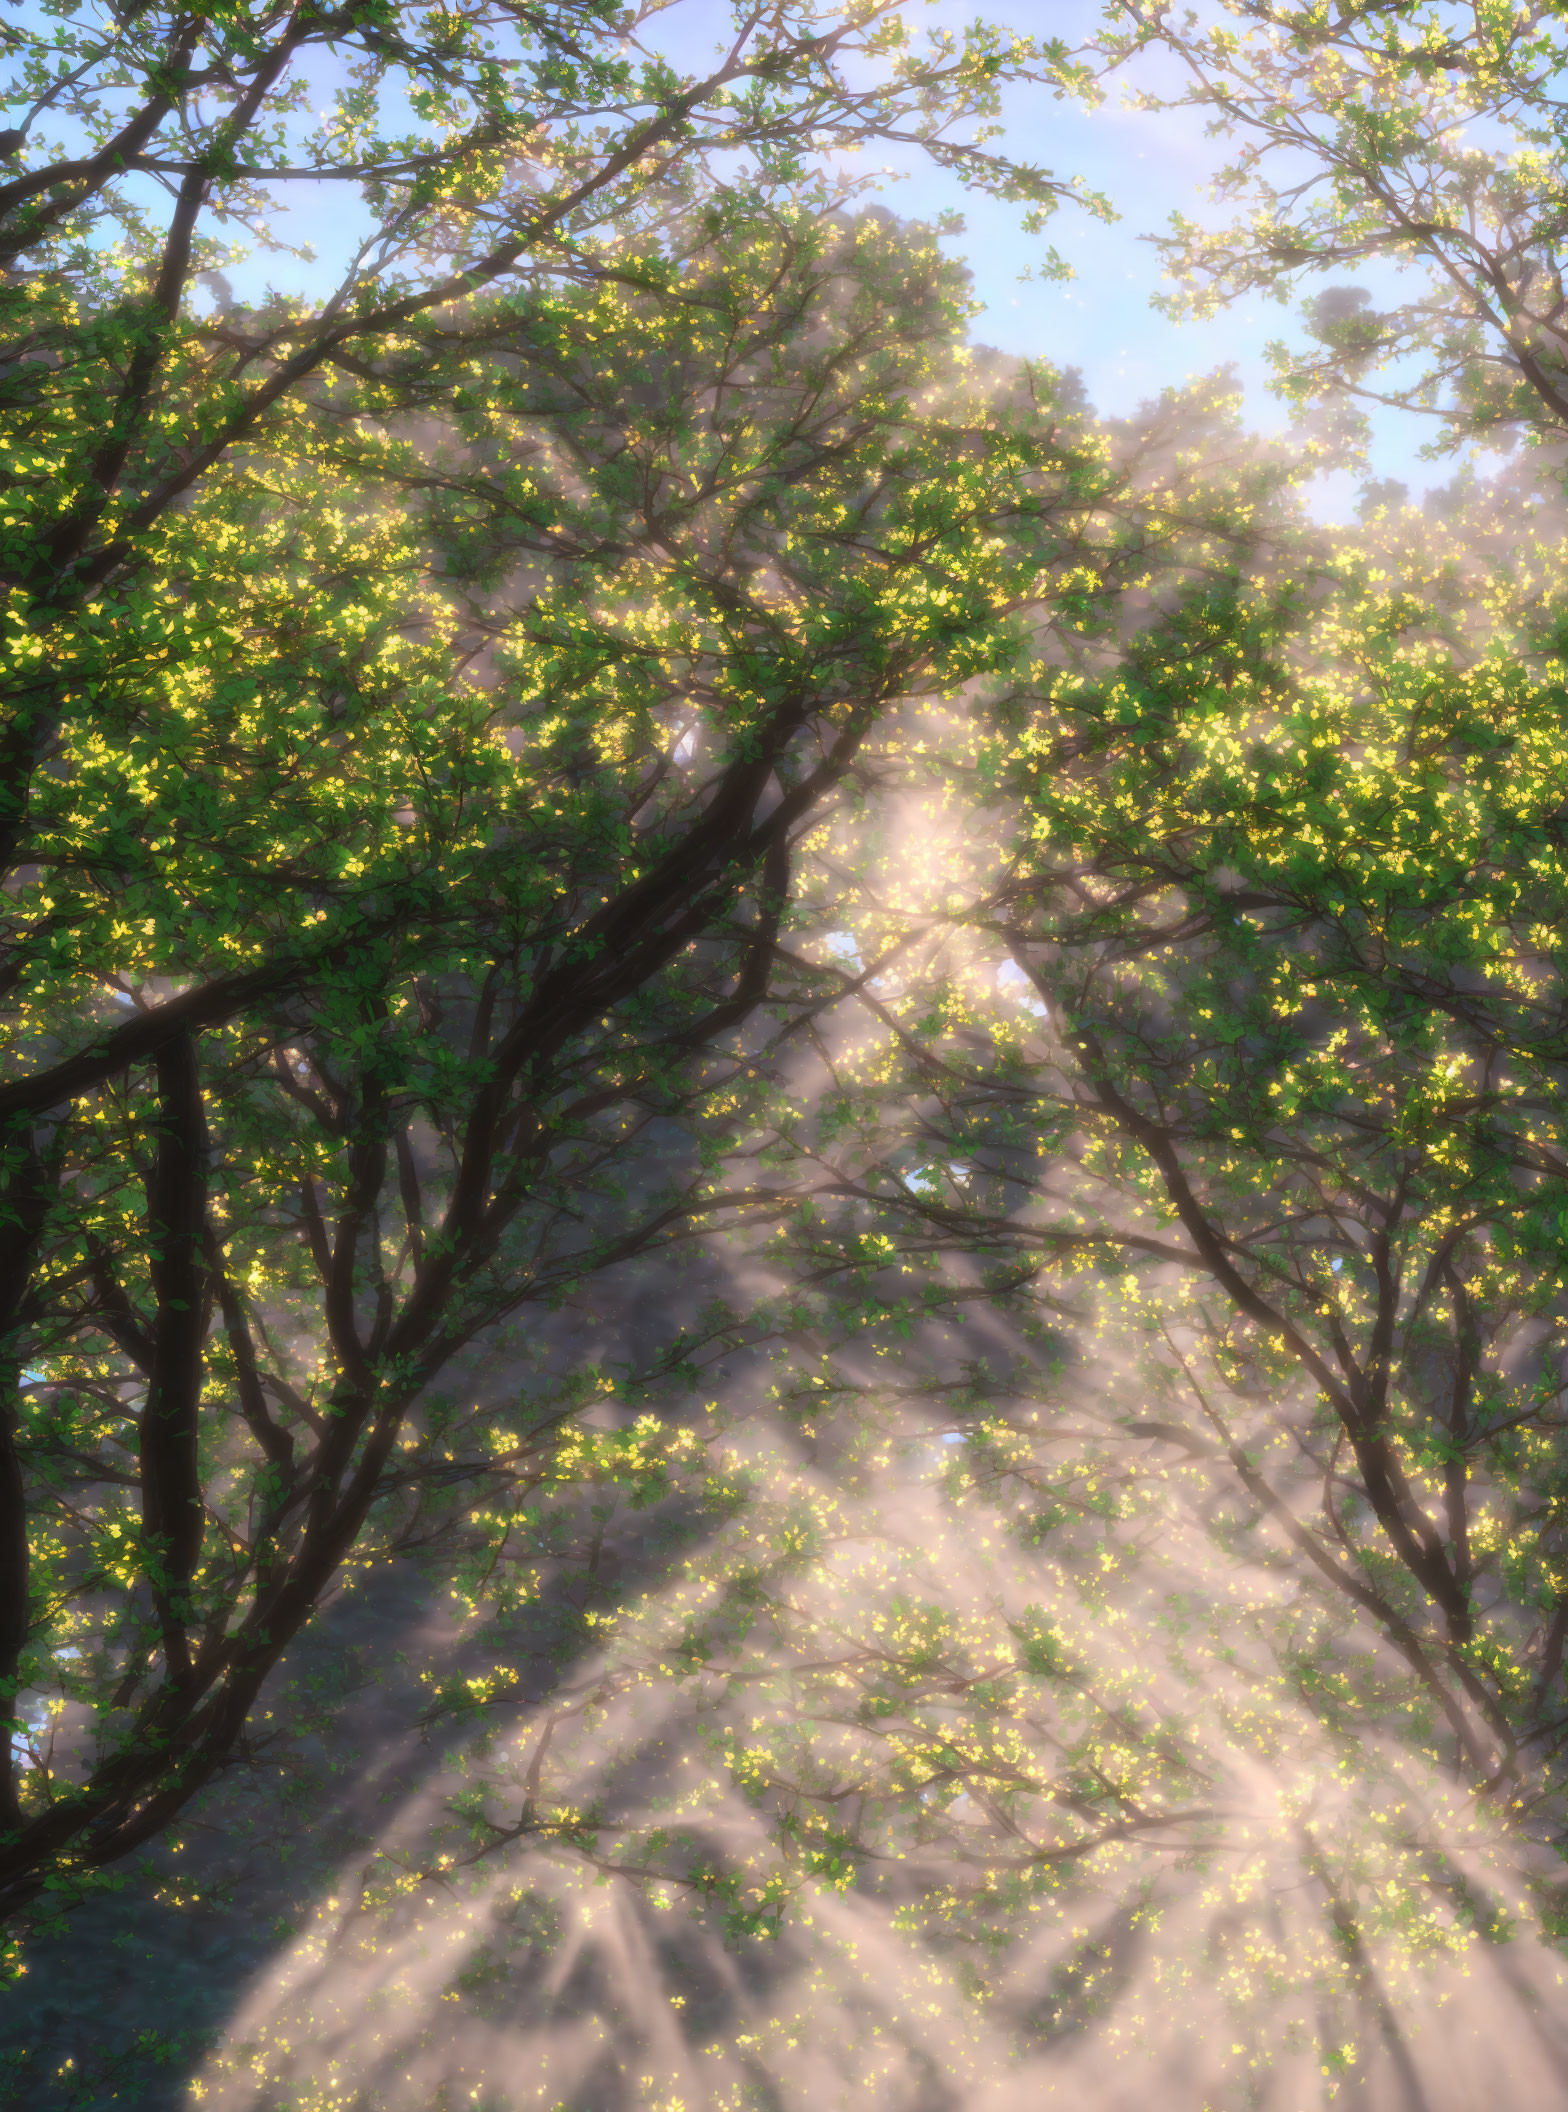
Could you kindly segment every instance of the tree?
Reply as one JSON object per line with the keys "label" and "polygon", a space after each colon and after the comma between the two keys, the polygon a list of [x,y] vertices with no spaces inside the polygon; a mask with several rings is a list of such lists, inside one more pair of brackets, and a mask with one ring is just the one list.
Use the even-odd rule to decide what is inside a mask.
{"label": "tree", "polygon": [[[361,1406],[321,1416],[266,1360],[222,1252],[294,1212],[257,1180],[285,1177],[330,1290],[336,1350],[373,1387],[355,1304],[395,1160],[408,1268],[422,1272],[416,1352],[381,1301],[375,1356],[444,1358],[522,1287],[499,1250],[557,1144],[745,1021],[765,985],[794,828],[839,777],[886,694],[987,646],[998,604],[956,558],[944,605],[911,585],[906,644],[889,636],[891,582],[944,559],[967,503],[1009,511],[1022,457],[976,434],[976,489],[925,521],[920,439],[896,440],[955,297],[932,262],[871,268],[873,239],[830,268],[812,226],[847,188],[811,177],[823,154],[878,138],[916,143],[981,186],[1048,209],[1062,186],[987,150],[988,121],[1005,80],[1063,78],[1065,53],[980,28],[915,47],[897,10],[747,15],[707,76],[684,76],[640,40],[658,11],[352,8],[95,11],[14,27],[0,203],[7,479],[0,856],[7,878],[5,1339],[13,1377],[82,1327],[101,1328],[148,1388],[127,1422],[121,1365],[71,1367],[60,1403],[5,1407],[3,1683],[88,1576],[150,1595],[156,1642],[115,1629],[123,1707],[141,1690],[144,1643],[164,1685],[85,1804],[2,1813],[21,1895],[87,1825],[127,1846],[174,1807],[147,1794],[153,1748],[194,1736],[216,1764],[245,1711],[203,1652],[229,1617],[189,1598],[223,1529],[202,1515],[204,1359],[214,1298],[258,1483],[230,1581],[281,1591],[280,1520],[309,1514],[316,1552],[259,1627],[251,1681],[351,1543],[402,1426]],[[235,239],[282,251],[267,218],[299,186],[337,185],[353,202],[332,293],[232,299]],[[102,1442],[126,1454],[104,1484],[138,1491],[131,1566],[117,1571],[93,1515],[39,1545],[31,1474],[96,1474]],[[893,545],[874,549],[817,511],[843,479]],[[461,1160],[446,1231],[420,1223],[442,1148]],[[258,1107],[280,1092],[316,1130],[309,1147]],[[420,1096],[448,1127],[419,1151],[404,1132]],[[309,1179],[332,1162],[346,1184],[324,1216]],[[821,295],[821,358],[790,340]],[[400,1056],[421,1019],[425,1084]],[[577,1137],[581,1174],[617,1146]],[[598,1071],[579,1043],[608,1021]],[[677,678],[698,723],[676,726]]]}
{"label": "tree", "polygon": [[[132,1015],[77,1055],[7,1082],[8,1354],[22,1403],[7,1432],[8,1685],[67,1693],[92,1719],[70,1771],[36,1748],[12,1793],[3,1866],[10,1910],[152,1838],[231,1754],[264,1679],[337,1571],[479,1505],[501,1532],[542,1476],[557,1419],[597,1386],[589,1373],[550,1416],[487,1396],[459,1415],[436,1381],[520,1307],[556,1304],[595,1273],[771,1196],[715,1194],[711,1151],[754,1099],[744,1031],[762,998],[788,999],[775,955],[798,843],[892,701],[949,689],[1017,651],[1016,624],[1100,487],[1095,457],[986,404],[940,417],[925,399],[954,391],[955,270],[883,225],[731,209],[659,267],[659,288],[585,287],[469,319],[471,355],[448,438],[345,437],[303,458],[260,452],[168,520],[143,622],[93,633],[92,712],[71,726],[32,806],[38,877],[16,883],[9,1031],[16,1058],[73,1043],[111,995]],[[657,1130],[674,1113],[697,1125],[689,1150]]]}
{"label": "tree", "polygon": [[[1366,1793],[1353,1818],[1319,1818],[1296,1882],[1316,1893],[1352,1952],[1417,1952],[1475,1912],[1504,1912],[1509,1852],[1535,1865],[1536,1915],[1560,1934],[1568,1595],[1564,1589],[1563,703],[1557,612],[1563,590],[1556,524],[1527,527],[1481,500],[1439,554],[1413,513],[1330,543],[1301,532],[1204,580],[1158,582],[1112,660],[1080,665],[1046,655],[993,703],[988,730],[934,747],[925,793],[971,856],[971,906],[957,914],[947,865],[944,895],[884,904],[868,954],[901,922],[934,949],[930,972],[882,1000],[883,1028],[846,1084],[823,1194],[860,1214],[817,1225],[809,1250],[817,1280],[864,1282],[875,1251],[916,1282],[899,1290],[906,1311],[985,1294],[1047,1329],[1076,1379],[1069,1413],[1035,1414],[1029,1374],[973,1377],[970,1443],[1025,1534],[1084,1507],[1084,1483],[1133,1517],[1174,1479],[1189,1493],[1166,1516],[1210,1519],[1213,1552],[1191,1586],[1200,1607],[1240,1594],[1221,1658],[1249,1653],[1245,1734],[1270,1767],[1285,1769],[1317,1725]],[[1489,1868],[1474,1852],[1472,1821],[1443,1818],[1446,1781],[1514,1842]],[[1295,1603],[1270,1596],[1270,1576],[1290,1577]],[[1364,1685],[1346,1659],[1364,1637]]]}
{"label": "tree", "polygon": [[1412,410],[1437,423],[1433,450],[1449,453],[1474,436],[1508,447],[1521,432],[1555,441],[1568,415],[1561,264],[1564,131],[1556,83],[1563,57],[1561,24],[1549,11],[1390,6],[1333,9],[1239,5],[1201,15],[1117,4],[1102,46],[1114,66],[1150,53],[1174,62],[1185,87],[1137,89],[1143,108],[1200,108],[1235,151],[1218,176],[1219,195],[1242,208],[1237,219],[1212,229],[1176,213],[1161,246],[1177,289],[1163,301],[1168,313],[1203,312],[1255,290],[1284,302],[1295,289],[1347,269],[1370,277],[1370,286],[1331,285],[1305,303],[1306,352],[1273,347],[1279,390],[1298,405],[1336,397]]}

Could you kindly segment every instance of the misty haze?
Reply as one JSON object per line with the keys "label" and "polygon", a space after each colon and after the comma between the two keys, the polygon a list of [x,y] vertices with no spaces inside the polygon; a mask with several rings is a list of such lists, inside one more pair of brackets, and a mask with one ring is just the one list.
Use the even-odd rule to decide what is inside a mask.
{"label": "misty haze", "polygon": [[1463,2112],[1568,2101],[1568,311],[1568,31],[1555,15],[1453,2],[1033,0],[1003,21],[936,4],[257,1],[202,10],[63,0],[0,23],[0,2104],[67,2112],[1034,2112]]}

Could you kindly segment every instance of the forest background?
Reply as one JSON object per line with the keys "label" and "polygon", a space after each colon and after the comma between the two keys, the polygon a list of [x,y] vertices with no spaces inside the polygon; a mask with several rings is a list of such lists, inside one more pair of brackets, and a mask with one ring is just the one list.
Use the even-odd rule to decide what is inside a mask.
{"label": "forest background", "polygon": [[[0,203],[4,495],[0,1635],[4,2086],[16,2103],[276,2106],[1102,2105],[1458,2107],[1561,2090],[1565,1678],[1564,564],[1563,32],[1550,12],[1451,7],[1112,9],[1053,35],[882,6],[633,12],[588,5],[12,9]],[[1211,200],[1152,222],[1171,321],[1286,303],[1265,358],[1290,425],[1259,435],[1225,372],[1107,414],[1055,347],[981,348],[961,218],[896,219],[876,193],[883,164],[954,192],[1054,284],[1065,215],[1110,227],[1111,201],[1033,148],[1124,93],[1219,158]],[[1411,424],[1450,478],[1414,508],[1382,472]],[[1355,526],[1325,524],[1325,476],[1362,491]]]}

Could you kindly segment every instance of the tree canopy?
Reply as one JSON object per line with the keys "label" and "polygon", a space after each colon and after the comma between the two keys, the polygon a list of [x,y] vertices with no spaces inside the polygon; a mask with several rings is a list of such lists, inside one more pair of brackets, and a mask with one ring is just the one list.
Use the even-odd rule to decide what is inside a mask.
{"label": "tree canopy", "polygon": [[[710,1971],[777,1975],[751,2033],[665,2057],[647,1988],[621,1993],[622,2094],[566,2065],[581,2102],[779,2101],[854,2088],[912,2105],[1102,2087],[1117,2045],[1201,2063],[1208,2102],[1438,2101],[1421,2025],[1488,1959],[1527,2015],[1566,1933],[1568,1165],[1564,1152],[1568,547],[1549,445],[1497,480],[1325,529],[1297,489],[1354,443],[1358,399],[1433,412],[1441,448],[1557,435],[1554,25],[1382,7],[1185,17],[1115,5],[1081,50],[982,25],[919,37],[893,5],[743,14],[707,72],[672,63],[666,9],[59,10],[4,31],[22,122],[1,137],[5,883],[0,948],[0,1894],[13,1992],[116,1890],[196,1903],[257,1811],[346,1740],[359,1676],[397,1688],[396,1738],[426,1741],[428,1793],[348,1840],[329,1906],[343,1957],[383,1957],[408,2010],[347,2103],[446,2102],[414,2056],[432,1906],[464,1931],[444,2000],[565,1988],[607,1888],[640,1942],[682,1900]],[[913,148],[1041,221],[1077,185],[1007,154],[1009,93],[1096,93],[1120,72],[1213,114],[1244,223],[1172,226],[1173,305],[1205,306],[1371,261],[1378,292],[1322,291],[1279,382],[1316,423],[1259,440],[1222,376],[1107,420],[1070,373],[973,347],[965,269],[834,165],[854,146]],[[295,2014],[245,2103],[328,2102],[290,2054],[321,2027]],[[416,1578],[426,1612],[397,1647],[343,1641],[392,1580]],[[294,195],[341,198],[327,287],[277,217]],[[1429,274],[1401,303],[1384,266]]]}

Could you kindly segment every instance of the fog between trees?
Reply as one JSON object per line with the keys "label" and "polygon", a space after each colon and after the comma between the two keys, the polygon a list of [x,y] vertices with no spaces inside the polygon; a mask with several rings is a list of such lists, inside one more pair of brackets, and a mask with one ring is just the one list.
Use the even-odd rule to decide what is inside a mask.
{"label": "fog between trees", "polygon": [[[278,2105],[1105,2104],[1458,2106],[1559,2088],[1567,1625],[1562,933],[1568,888],[1556,25],[1462,10],[1109,15],[1078,48],[978,26],[949,37],[889,7],[740,15],[706,76],[676,69],[677,10],[74,10],[8,31],[15,118],[1,190],[5,491],[0,1519],[5,2081],[17,2102]],[[1228,127],[1238,222],[1170,234],[1178,307],[1267,287],[1307,299],[1308,353],[1277,353],[1293,433],[1253,437],[1223,376],[1106,422],[1087,378],[972,346],[963,266],[843,174],[846,149],[913,146],[1041,224],[1073,182],[1010,157],[1016,99],[1174,90]],[[1299,487],[1356,455],[1366,401],[1431,415],[1436,453],[1502,447],[1417,508],[1372,488],[1353,530],[1314,524]],[[344,218],[342,283],[311,301],[269,214],[299,185]],[[240,252],[273,246],[279,288],[237,299]]]}

